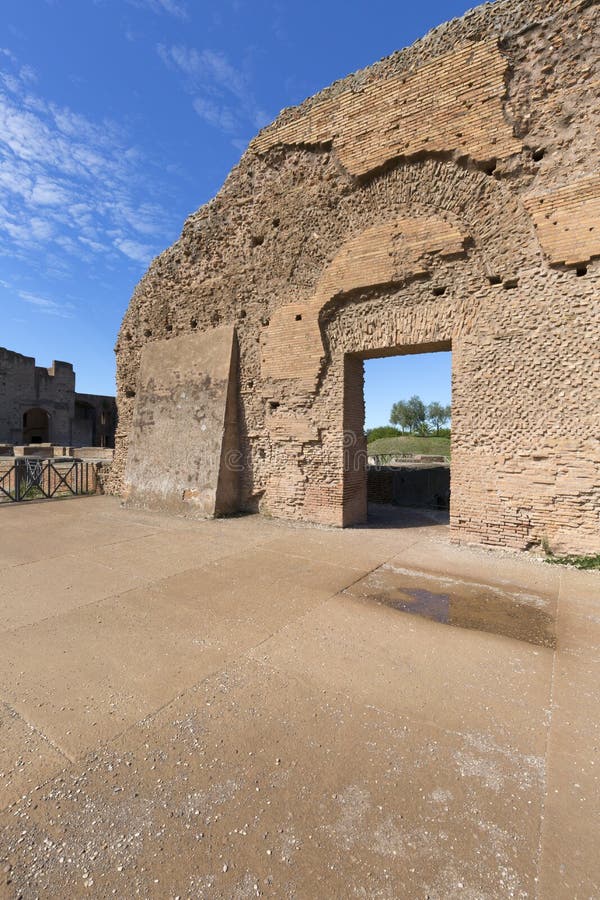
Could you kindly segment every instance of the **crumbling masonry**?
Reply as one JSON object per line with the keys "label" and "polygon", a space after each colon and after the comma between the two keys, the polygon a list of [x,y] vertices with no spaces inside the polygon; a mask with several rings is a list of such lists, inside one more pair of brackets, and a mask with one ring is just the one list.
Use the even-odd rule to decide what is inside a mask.
{"label": "crumbling masonry", "polygon": [[415,45],[337,83],[295,108],[286,110],[254,139],[216,198],[188,219],[179,240],[155,260],[135,291],[118,338],[119,430],[112,488],[133,502],[203,516],[245,510],[333,525],[355,524],[366,517],[363,422],[363,359],[374,356],[453,349],[451,534],[457,540],[525,548],[546,539],[556,548],[580,552],[600,550],[600,342],[599,7],[593,0],[499,0],[433,31]]}

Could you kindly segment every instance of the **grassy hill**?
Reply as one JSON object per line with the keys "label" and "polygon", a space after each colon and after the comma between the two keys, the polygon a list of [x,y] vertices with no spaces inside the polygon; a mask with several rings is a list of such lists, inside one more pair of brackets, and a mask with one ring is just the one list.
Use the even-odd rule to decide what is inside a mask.
{"label": "grassy hill", "polygon": [[382,438],[368,444],[368,454],[380,454],[395,453],[418,454],[450,456],[450,438],[433,436],[423,437],[415,435],[404,435],[396,437]]}

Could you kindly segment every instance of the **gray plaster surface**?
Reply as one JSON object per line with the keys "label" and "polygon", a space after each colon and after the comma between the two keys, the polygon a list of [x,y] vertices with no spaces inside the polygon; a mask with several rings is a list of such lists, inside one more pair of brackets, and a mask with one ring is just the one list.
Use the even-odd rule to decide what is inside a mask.
{"label": "gray plaster surface", "polygon": [[14,505],[0,511],[0,897],[173,897],[589,898],[600,896],[599,811],[600,577],[513,554],[454,546],[437,518],[405,511],[397,523],[382,515],[368,527],[339,530],[289,524],[254,516],[200,522],[123,508],[111,497]]}

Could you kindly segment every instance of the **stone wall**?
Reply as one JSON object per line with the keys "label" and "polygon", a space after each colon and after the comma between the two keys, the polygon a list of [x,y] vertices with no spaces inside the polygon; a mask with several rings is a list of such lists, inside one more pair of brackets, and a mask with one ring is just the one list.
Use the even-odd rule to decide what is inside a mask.
{"label": "stone wall", "polygon": [[[111,490],[123,491],[144,347],[196,334],[209,336],[225,327],[234,328],[240,357],[235,382],[240,459],[239,508],[339,526],[363,520],[366,514],[363,360],[377,355],[453,350],[453,406],[451,532],[454,539],[525,548],[547,538],[554,547],[574,551],[598,550],[600,529],[600,450],[597,410],[600,406],[599,303],[600,252],[598,155],[599,5],[578,0],[498,0],[437,29],[411,47],[337,83],[282,116],[255,138],[215,199],[186,220],[180,240],[156,259],[134,293],[117,341],[119,429]],[[204,439],[195,422],[206,404],[201,394],[180,425],[201,446]],[[171,463],[165,455],[154,462],[166,471]]]}
{"label": "stone wall", "polygon": [[237,433],[237,389],[231,390],[237,383],[237,358],[233,328],[229,326],[201,334],[187,335],[174,340],[147,344],[143,353],[126,472],[126,496],[130,505],[140,505],[183,514],[211,515],[235,512],[239,509],[239,469]]}

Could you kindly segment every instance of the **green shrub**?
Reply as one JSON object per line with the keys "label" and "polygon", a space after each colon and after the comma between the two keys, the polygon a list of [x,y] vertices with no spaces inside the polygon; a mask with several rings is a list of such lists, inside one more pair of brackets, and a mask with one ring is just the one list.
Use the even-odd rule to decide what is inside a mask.
{"label": "green shrub", "polygon": [[590,555],[569,555],[561,556],[547,555],[546,562],[553,564],[574,566],[572,567],[585,570],[596,569],[600,569],[600,554],[594,554]]}
{"label": "green shrub", "polygon": [[371,443],[379,439],[396,437],[402,434],[401,430],[393,426],[380,426],[366,431],[367,443]]}

